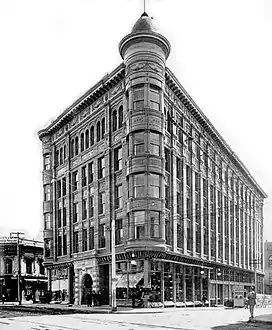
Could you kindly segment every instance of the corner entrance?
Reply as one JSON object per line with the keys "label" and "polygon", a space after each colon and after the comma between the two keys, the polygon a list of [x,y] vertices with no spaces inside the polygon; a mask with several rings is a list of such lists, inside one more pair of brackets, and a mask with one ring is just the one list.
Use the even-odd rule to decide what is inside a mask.
{"label": "corner entrance", "polygon": [[91,275],[87,274],[85,274],[82,280],[82,295],[81,304],[83,305],[87,305],[87,293],[91,293],[93,284],[93,281]]}

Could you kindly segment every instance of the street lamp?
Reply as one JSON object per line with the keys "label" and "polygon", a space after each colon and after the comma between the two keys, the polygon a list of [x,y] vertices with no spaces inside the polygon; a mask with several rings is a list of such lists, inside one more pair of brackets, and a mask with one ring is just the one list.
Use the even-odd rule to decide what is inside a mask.
{"label": "street lamp", "polygon": [[218,293],[219,293],[217,280],[219,275],[220,277],[221,275],[221,271],[219,267],[216,271],[216,285],[215,290],[216,306],[218,302]]}

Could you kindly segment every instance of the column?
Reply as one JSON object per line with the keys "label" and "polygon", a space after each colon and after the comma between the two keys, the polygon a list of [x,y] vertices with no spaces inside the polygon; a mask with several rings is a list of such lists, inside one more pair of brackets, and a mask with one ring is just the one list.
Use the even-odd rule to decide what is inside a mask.
{"label": "column", "polygon": [[192,173],[191,183],[192,182],[191,188],[192,204],[191,220],[192,224],[192,239],[193,243],[192,246],[192,250],[193,256],[196,256],[196,226],[195,222],[196,218],[196,212],[199,212],[199,210],[196,210],[195,207],[195,172],[192,167],[191,171]]}

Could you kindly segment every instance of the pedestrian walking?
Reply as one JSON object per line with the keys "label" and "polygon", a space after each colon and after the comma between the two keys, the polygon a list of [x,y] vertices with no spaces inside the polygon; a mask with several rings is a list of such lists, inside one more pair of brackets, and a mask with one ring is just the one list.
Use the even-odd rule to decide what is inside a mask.
{"label": "pedestrian walking", "polygon": [[207,299],[205,295],[206,294],[203,294],[202,299],[202,307],[205,307],[205,304]]}
{"label": "pedestrian walking", "polygon": [[250,316],[249,321],[252,321],[254,317],[254,308],[256,304],[256,294],[254,286],[253,288],[252,286],[248,295],[248,301],[250,312]]}

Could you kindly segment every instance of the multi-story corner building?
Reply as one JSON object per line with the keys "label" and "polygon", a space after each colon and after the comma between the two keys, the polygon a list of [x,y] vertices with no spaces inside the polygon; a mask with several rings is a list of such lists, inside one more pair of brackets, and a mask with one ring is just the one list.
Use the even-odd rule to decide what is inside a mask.
{"label": "multi-story corner building", "polygon": [[265,241],[264,246],[264,293],[267,294],[272,295],[272,242]]}
{"label": "multi-story corner building", "polygon": [[[20,276],[20,286],[21,298],[24,300],[34,299],[38,300],[43,291],[47,289],[47,279],[44,265],[43,264],[43,242],[27,239],[20,239],[18,245],[17,238],[9,237],[0,237],[0,299],[4,298],[7,301],[18,301],[18,271]],[[19,266],[18,259],[20,262],[20,268]]]}
{"label": "multi-story corner building", "polygon": [[43,210],[44,224],[45,262],[49,272],[52,291],[59,287],[67,289],[70,301],[84,305],[87,289],[101,290],[103,302],[108,304],[111,290],[111,221],[115,223],[115,240],[117,283],[117,299],[128,299],[132,287],[150,288],[150,300],[170,303],[193,302],[201,299],[204,294],[212,304],[216,297],[222,303],[231,296],[234,288],[246,289],[255,282],[254,265],[258,265],[256,271],[257,292],[263,292],[263,199],[267,196],[237,156],[198,107],[166,65],[166,61],[170,53],[170,42],[154,28],[152,20],[145,12],[135,24],[131,32],[120,41],[119,50],[123,61],[116,69],[106,76],[66,110],[47,127],[39,132],[44,160],[43,178],[44,198]]}

